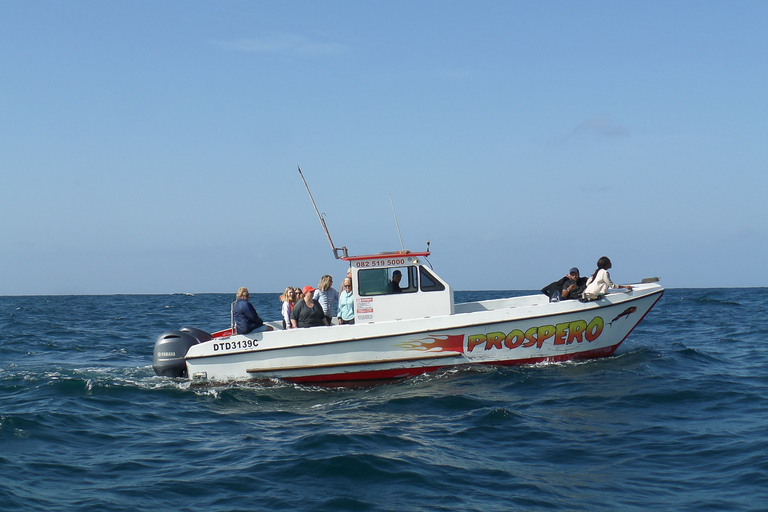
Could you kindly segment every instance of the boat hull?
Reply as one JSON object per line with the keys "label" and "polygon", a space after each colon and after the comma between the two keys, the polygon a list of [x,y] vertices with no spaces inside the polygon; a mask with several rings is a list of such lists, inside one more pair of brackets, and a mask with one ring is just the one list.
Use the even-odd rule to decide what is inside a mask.
{"label": "boat hull", "polygon": [[187,373],[192,379],[216,382],[270,379],[279,379],[301,383],[325,383],[401,379],[449,367],[472,365],[520,365],[610,356],[663,295],[663,288],[655,284],[637,285],[632,292],[610,294],[599,300],[590,302],[566,301],[550,304],[543,295],[456,305],[456,313],[451,315],[366,324],[321,327],[230,336],[192,346],[186,356]]}

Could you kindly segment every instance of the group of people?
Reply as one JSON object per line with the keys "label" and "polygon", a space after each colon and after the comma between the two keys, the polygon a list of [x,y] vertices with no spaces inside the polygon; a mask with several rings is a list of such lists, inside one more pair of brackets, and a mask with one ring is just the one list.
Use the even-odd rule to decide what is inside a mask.
{"label": "group of people", "polygon": [[337,324],[354,324],[354,300],[352,294],[351,268],[343,282],[341,293],[337,292],[333,287],[333,278],[329,275],[322,275],[317,288],[308,285],[302,288],[287,287],[280,297],[282,304],[281,312],[284,329],[290,329],[328,325],[333,325],[333,312],[336,311]]}
{"label": "group of people", "polygon": [[[332,325],[333,321],[332,311],[336,311],[337,323],[341,325],[355,323],[351,270],[350,268],[347,275],[343,281],[341,293],[337,292],[333,287],[333,278],[329,275],[323,275],[316,289],[308,284],[302,288],[288,286],[280,297],[282,304],[281,315],[284,329],[290,329]],[[247,288],[241,287],[238,291],[232,309],[233,320],[237,334],[245,334],[273,329],[264,323],[249,300],[250,295]]]}
{"label": "group of people", "polygon": [[312,327],[333,324],[333,312],[336,311],[337,324],[354,324],[354,301],[352,292],[351,268],[347,276],[343,281],[341,293],[337,292],[333,287],[333,278],[329,275],[322,276],[316,289],[308,285],[302,289],[287,287],[281,298],[283,323],[285,329]]}
{"label": "group of people", "polygon": [[577,267],[572,267],[567,275],[545,287],[541,291],[550,298],[550,303],[569,299],[590,300],[599,298],[612,288],[618,288],[632,290],[632,285],[621,285],[613,283],[608,271],[612,266],[610,259],[603,255],[597,262],[597,268],[589,278],[581,277]]}

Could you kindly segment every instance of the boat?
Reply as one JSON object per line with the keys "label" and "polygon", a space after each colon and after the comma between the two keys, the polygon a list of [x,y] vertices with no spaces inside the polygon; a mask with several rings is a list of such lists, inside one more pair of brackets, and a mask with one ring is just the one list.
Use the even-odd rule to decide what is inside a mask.
{"label": "boat", "polygon": [[479,365],[510,366],[574,360],[610,356],[663,295],[664,290],[654,277],[634,286],[631,291],[612,291],[593,300],[567,300],[552,302],[543,294],[461,303],[454,303],[454,291],[434,270],[429,262],[429,241],[424,252],[406,251],[400,238],[401,250],[361,256],[350,256],[347,247],[336,248],[299,167],[299,172],[336,258],[348,263],[352,274],[355,323],[285,330],[279,322],[268,322],[272,330],[238,335],[233,320],[229,328],[211,333],[192,327],[163,332],[155,342],[153,364],[156,375],[208,383],[277,379],[304,384],[331,384],[402,379],[446,368]]}
{"label": "boat", "polygon": [[[344,247],[343,255],[336,255],[351,267],[356,323],[284,330],[281,323],[268,322],[274,330],[244,334],[235,333],[234,325],[213,334],[189,326],[161,334],[155,344],[153,366],[158,375],[209,383],[274,379],[305,384],[329,384],[402,379],[442,369],[482,365],[502,366],[527,365],[611,356],[662,296],[665,289],[652,279],[633,285],[632,290],[612,290],[595,300],[564,300],[552,303],[544,293],[455,304],[453,288],[435,272],[429,262],[430,251],[412,252],[405,250],[350,257]],[[401,273],[400,291],[392,289],[393,274]]]}

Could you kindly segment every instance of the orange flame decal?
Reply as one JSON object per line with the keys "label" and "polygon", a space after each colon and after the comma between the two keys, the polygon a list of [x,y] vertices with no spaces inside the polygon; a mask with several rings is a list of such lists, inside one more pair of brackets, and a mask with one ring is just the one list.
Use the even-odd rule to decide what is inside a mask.
{"label": "orange flame decal", "polygon": [[464,341],[464,334],[458,335],[435,335],[417,340],[403,342],[397,345],[407,350],[429,351],[435,349],[440,349],[437,351],[446,351],[463,353]]}

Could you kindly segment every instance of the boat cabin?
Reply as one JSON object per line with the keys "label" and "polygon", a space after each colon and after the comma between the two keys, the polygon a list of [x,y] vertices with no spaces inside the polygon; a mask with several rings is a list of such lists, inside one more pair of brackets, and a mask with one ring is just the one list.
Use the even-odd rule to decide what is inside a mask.
{"label": "boat cabin", "polygon": [[355,322],[359,324],[449,315],[454,313],[454,295],[451,287],[423,263],[430,252],[412,253],[408,251],[398,251],[365,256],[346,256],[341,259],[348,261],[352,270],[353,292],[355,303]]}

